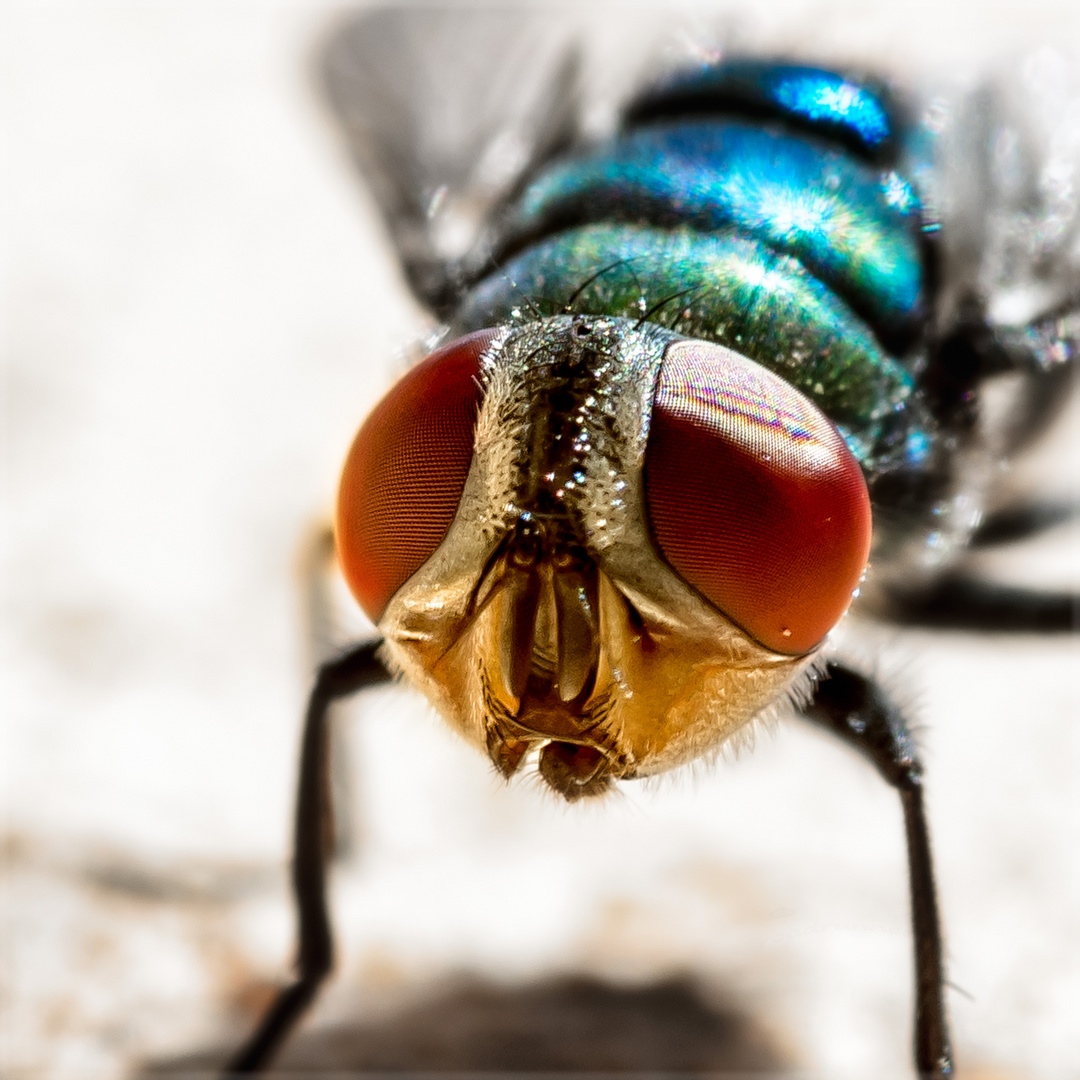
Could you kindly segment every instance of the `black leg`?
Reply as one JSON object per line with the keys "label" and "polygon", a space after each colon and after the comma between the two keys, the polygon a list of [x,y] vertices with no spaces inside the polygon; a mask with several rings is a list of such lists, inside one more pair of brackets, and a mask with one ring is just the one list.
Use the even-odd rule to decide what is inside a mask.
{"label": "black leg", "polygon": [[327,724],[330,706],[336,701],[366,687],[387,681],[391,677],[376,656],[379,641],[358,647],[320,667],[308,703],[303,733],[294,829],[292,879],[297,911],[297,976],[292,984],[282,989],[252,1036],[226,1067],[225,1076],[263,1070],[311,1002],[333,963],[332,931],[326,904],[326,861],[331,839],[328,835],[330,807]]}
{"label": "black leg", "polygon": [[1052,633],[1073,632],[1080,624],[1080,596],[1070,593],[1045,593],[989,583],[960,574],[942,576],[927,590],[909,593],[895,591],[890,594],[886,613],[890,620],[902,625],[948,630],[973,630],[983,633]]}
{"label": "black leg", "polygon": [[1080,505],[1062,502],[1042,502],[1005,509],[988,515],[977,528],[970,540],[970,548],[985,548],[1013,543],[1034,537],[1050,529],[1074,520],[1080,515]]}
{"label": "black leg", "polygon": [[908,852],[916,979],[914,1038],[915,1060],[920,1080],[943,1080],[953,1075],[953,1064],[945,1006],[942,944],[929,839],[922,798],[922,771],[910,732],[900,711],[870,679],[832,662],[817,686],[812,702],[803,710],[807,718],[833,732],[869,759],[886,781],[899,792],[904,812]]}

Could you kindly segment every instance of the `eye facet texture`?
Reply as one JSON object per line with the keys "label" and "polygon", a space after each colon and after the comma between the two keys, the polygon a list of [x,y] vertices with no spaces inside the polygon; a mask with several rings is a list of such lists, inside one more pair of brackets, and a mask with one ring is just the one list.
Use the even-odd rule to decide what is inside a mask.
{"label": "eye facet texture", "polygon": [[667,562],[711,603],[768,648],[784,654],[803,654],[818,644],[846,611],[868,560],[871,528],[870,502],[862,473],[839,433],[817,407],[781,379],[729,349],[699,341],[677,341],[668,348],[658,380],[645,459],[645,494],[652,533]]}
{"label": "eye facet texture", "polygon": [[426,562],[442,541],[454,519],[471,464],[476,421],[483,394],[480,382],[480,357],[497,332],[486,329],[462,338],[434,352],[410,371],[390,390],[364,423],[352,444],[343,472],[338,495],[336,537],[339,560],[348,585],[368,616],[377,621],[393,594]]}

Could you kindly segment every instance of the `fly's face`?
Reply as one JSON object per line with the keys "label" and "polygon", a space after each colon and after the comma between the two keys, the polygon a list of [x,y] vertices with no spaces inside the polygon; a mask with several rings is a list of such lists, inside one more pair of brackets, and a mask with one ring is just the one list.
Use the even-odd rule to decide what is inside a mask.
{"label": "fly's face", "polygon": [[387,660],[426,693],[442,714],[509,778],[535,750],[543,779],[569,799],[603,793],[613,780],[661,772],[712,750],[789,690],[808,668],[815,648],[844,612],[865,566],[869,543],[869,503],[861,472],[839,435],[814,405],[778,377],[726,348],[619,319],[566,316],[470,335],[434,353],[401,380],[360,430],[345,467],[339,501],[337,535],[342,567],[352,590],[384,634]]}

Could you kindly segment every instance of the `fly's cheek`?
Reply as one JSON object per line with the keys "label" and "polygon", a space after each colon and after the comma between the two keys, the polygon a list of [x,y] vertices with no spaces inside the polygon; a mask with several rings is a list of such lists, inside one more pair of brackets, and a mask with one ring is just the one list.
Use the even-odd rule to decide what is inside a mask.
{"label": "fly's cheek", "polygon": [[350,589],[367,614],[377,622],[393,594],[426,562],[443,540],[454,519],[472,460],[476,422],[482,398],[480,358],[495,336],[495,330],[484,330],[460,339],[436,351],[408,372],[375,408],[355,438],[345,464],[339,490],[336,520],[336,540],[340,564]]}
{"label": "fly's cheek", "polygon": [[645,492],[652,533],[666,561],[716,607],[766,647],[784,654],[802,654],[814,648],[845,613],[865,567],[870,547],[871,521],[869,498],[861,470],[836,429],[812,402],[763,367],[722,347],[696,341],[679,341],[668,347],[658,379],[645,458]]}

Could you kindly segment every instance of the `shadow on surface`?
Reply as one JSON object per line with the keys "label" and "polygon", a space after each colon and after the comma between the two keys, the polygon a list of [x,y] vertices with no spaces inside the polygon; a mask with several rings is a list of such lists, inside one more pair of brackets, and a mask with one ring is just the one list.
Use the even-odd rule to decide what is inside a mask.
{"label": "shadow on surface", "polygon": [[[455,984],[380,1021],[328,1027],[295,1037],[280,1055],[273,1075],[325,1072],[494,1072],[783,1073],[789,1065],[754,1023],[734,1010],[709,1005],[689,981],[678,979],[639,988],[619,988],[586,978],[566,978],[520,988],[504,988],[473,981]],[[149,1078],[212,1070],[225,1055],[202,1054],[155,1064],[142,1075]]]}

